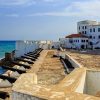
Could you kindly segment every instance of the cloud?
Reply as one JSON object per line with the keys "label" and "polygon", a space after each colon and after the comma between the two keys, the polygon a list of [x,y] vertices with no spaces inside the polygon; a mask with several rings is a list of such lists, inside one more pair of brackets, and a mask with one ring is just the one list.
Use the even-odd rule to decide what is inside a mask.
{"label": "cloud", "polygon": [[[98,16],[96,17],[100,16],[99,11],[100,13],[100,0],[89,0],[87,1],[75,1],[70,3],[69,6],[65,7],[62,11],[56,12],[57,11],[47,12],[40,13],[42,12],[38,13],[34,13],[27,16],[77,16],[78,17],[87,16],[85,17],[90,16]],[[44,0],[47,1],[52,1],[53,3],[53,0]]]}
{"label": "cloud", "polygon": [[[89,15],[87,16],[91,15],[95,16],[99,14],[100,9],[100,0],[90,0],[86,1],[78,2],[73,2],[70,6],[66,7],[66,12],[72,12],[70,13],[76,12],[78,16],[85,15]],[[99,16],[100,16],[100,15],[99,15]]]}
{"label": "cloud", "polygon": [[6,6],[17,5],[30,5],[35,4],[35,1],[33,0],[0,0],[0,5]]}
{"label": "cloud", "polygon": [[[96,17],[100,17],[100,13],[99,15],[100,9],[100,0],[90,0],[80,1],[82,0],[78,1],[75,1],[73,0],[73,2],[71,1],[68,6],[67,0],[66,2],[66,7],[64,4],[63,8],[61,5],[61,9],[58,10],[60,11],[54,11],[40,12],[42,11],[35,13],[33,13],[25,16],[65,16],[63,17],[70,16],[82,17],[85,16],[83,17],[87,16],[85,17],[91,16],[89,17],[93,16]],[[38,2],[49,2],[47,3],[52,2],[56,2],[61,0],[8,0],[10,1],[6,0],[0,0],[0,5],[30,5],[34,4]],[[14,14],[11,14],[7,16],[11,17],[18,17],[18,15]]]}
{"label": "cloud", "polygon": [[63,12],[46,12],[44,13],[36,13],[28,15],[29,16],[71,16],[75,14],[73,13],[71,14]]}

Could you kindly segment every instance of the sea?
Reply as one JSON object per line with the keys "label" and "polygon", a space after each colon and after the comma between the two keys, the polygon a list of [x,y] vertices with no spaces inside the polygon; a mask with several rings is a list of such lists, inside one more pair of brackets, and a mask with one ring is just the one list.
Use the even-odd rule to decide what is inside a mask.
{"label": "sea", "polygon": [[4,58],[5,54],[5,52],[11,52],[11,51],[15,50],[15,45],[16,41],[0,41],[0,58]]}
{"label": "sea", "polygon": [[[16,49],[15,48],[16,41],[0,41],[0,59],[4,58],[5,54],[5,52],[11,52]],[[5,70],[0,67],[0,74],[2,74],[7,70]]]}

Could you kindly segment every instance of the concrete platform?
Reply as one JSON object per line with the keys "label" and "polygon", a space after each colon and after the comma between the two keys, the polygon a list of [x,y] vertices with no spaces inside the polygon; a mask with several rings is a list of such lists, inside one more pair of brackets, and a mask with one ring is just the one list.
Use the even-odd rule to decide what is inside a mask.
{"label": "concrete platform", "polygon": [[[46,56],[48,52],[49,51],[45,51],[44,53],[42,52],[44,56],[41,56],[40,58],[33,68],[29,73],[21,75],[17,81],[15,83],[12,89],[13,90],[12,97],[13,100],[46,100],[44,99],[49,100],[100,100],[100,98],[96,97],[97,96],[96,94],[100,95],[99,94],[99,85],[100,81],[98,76],[99,76],[100,71],[93,70],[89,70],[89,69],[83,67],[83,66],[70,56],[68,55],[66,55],[67,59],[69,59],[75,68],[75,70],[70,73],[71,74],[65,76],[62,80],[59,81],[55,84],[50,85],[44,84],[39,84],[38,82],[38,78],[40,74],[42,78],[42,75],[46,76],[48,74],[51,74],[53,70],[56,70],[57,70],[59,74],[58,68],[59,69],[63,67],[60,66],[63,66],[59,63],[58,59],[51,60],[50,61],[51,62],[49,66],[46,66],[50,63],[49,62],[50,56]],[[56,67],[54,65],[55,60],[58,61],[55,63]],[[55,75],[57,73],[54,71]],[[45,83],[43,79],[42,81],[44,83]],[[49,69],[51,71],[47,71]],[[36,70],[33,69],[36,68]],[[46,74],[46,71],[48,72]],[[91,85],[90,82],[91,82],[92,82]],[[53,65],[52,63],[53,61]],[[36,79],[37,77],[37,81]],[[89,83],[90,85],[89,87]],[[32,71],[33,70],[35,71]],[[44,78],[45,80],[45,77]]]}

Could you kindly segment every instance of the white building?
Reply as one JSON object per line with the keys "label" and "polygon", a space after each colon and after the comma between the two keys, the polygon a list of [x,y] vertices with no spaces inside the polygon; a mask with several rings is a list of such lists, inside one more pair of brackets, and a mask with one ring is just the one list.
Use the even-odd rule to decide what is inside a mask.
{"label": "white building", "polygon": [[16,41],[16,48],[15,53],[15,57],[19,57],[29,52],[31,52],[39,48],[39,46],[38,42],[34,41]]}
{"label": "white building", "polygon": [[95,48],[100,48],[100,23],[95,21],[85,20],[86,21],[81,21],[77,23],[77,29],[78,33],[80,33],[86,36],[88,36],[89,40],[89,44],[88,47],[90,48],[97,49]]}
{"label": "white building", "polygon": [[39,42],[39,47],[43,49],[51,49],[51,47],[52,41],[46,40],[37,41]]}
{"label": "white building", "polygon": [[[64,39],[60,39],[61,42],[61,47],[63,45],[64,48],[72,48],[72,49],[87,49],[87,46],[88,46],[88,37],[81,34],[72,34],[65,37]],[[63,44],[63,43],[65,43]],[[63,41],[63,42],[62,42]]]}
{"label": "white building", "polygon": [[51,47],[53,49],[58,49],[60,47],[60,43],[58,42],[52,42]]}
{"label": "white building", "polygon": [[84,49],[88,48],[95,49],[100,48],[100,22],[93,21],[89,20],[84,20],[86,21],[81,21],[77,23],[77,33],[79,34],[72,34],[68,36],[65,37],[67,38],[64,38],[60,39],[60,45],[65,48],[69,48]]}

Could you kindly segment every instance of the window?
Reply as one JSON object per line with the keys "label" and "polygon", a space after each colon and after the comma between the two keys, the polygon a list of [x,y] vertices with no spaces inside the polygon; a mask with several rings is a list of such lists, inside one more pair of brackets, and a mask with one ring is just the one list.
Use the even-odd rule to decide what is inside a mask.
{"label": "window", "polygon": [[93,32],[95,32],[95,28],[93,28]]}
{"label": "window", "polygon": [[92,38],[95,39],[95,36]]}
{"label": "window", "polygon": [[73,43],[73,40],[69,40],[69,43]]}
{"label": "window", "polygon": [[87,34],[86,30],[85,33],[86,34]]}
{"label": "window", "polygon": [[88,42],[88,40],[85,41]]}
{"label": "window", "polygon": [[85,42],[85,40],[81,40],[81,42]]}
{"label": "window", "polygon": [[92,39],[92,36],[90,36],[90,39]]}
{"label": "window", "polygon": [[92,41],[91,43],[90,41],[90,45],[93,45]]}
{"label": "window", "polygon": [[90,29],[90,32],[92,32],[92,29]]}
{"label": "window", "polygon": [[80,41],[83,42],[83,40]]}
{"label": "window", "polygon": [[81,32],[84,34],[84,31]]}
{"label": "window", "polygon": [[98,28],[98,32],[100,32],[100,28]]}
{"label": "window", "polygon": [[80,27],[79,25],[79,29],[80,31]]}
{"label": "window", "polygon": [[84,29],[84,26],[81,28]]}
{"label": "window", "polygon": [[78,41],[79,43],[79,40]]}
{"label": "window", "polygon": [[100,35],[98,37],[100,40]]}
{"label": "window", "polygon": [[86,25],[85,28],[86,29],[87,29]]}

